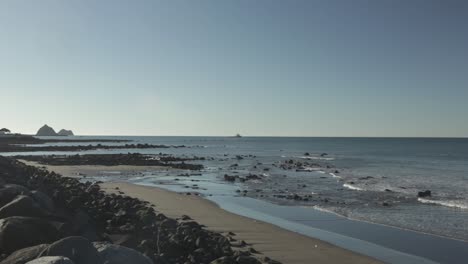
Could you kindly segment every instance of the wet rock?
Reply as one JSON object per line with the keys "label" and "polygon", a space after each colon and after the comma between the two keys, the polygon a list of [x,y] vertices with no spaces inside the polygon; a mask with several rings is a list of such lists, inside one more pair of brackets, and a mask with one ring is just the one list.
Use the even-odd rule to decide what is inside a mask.
{"label": "wet rock", "polygon": [[36,259],[39,255],[48,245],[49,244],[41,244],[39,245],[38,245],[21,249],[14,252],[1,262],[0,263],[1,264],[23,264],[29,261]]}
{"label": "wet rock", "polygon": [[139,252],[135,250],[125,247],[108,243],[102,242],[94,242],[93,244],[97,251],[100,257],[105,264],[125,264],[129,263],[136,264],[150,264],[154,263],[150,259]]}
{"label": "wet rock", "polygon": [[236,178],[236,176],[230,176],[226,174],[224,176],[224,180],[231,182],[235,182]]}
{"label": "wet rock", "polygon": [[60,256],[50,256],[46,257],[42,257],[28,262],[25,264],[75,264],[73,261],[68,258]]}
{"label": "wet rock", "polygon": [[431,191],[429,190],[425,190],[427,191],[419,191],[418,193],[418,197],[422,197],[420,198],[426,197],[430,197],[431,195]]}
{"label": "wet rock", "polygon": [[20,249],[40,244],[52,242],[59,238],[59,233],[57,229],[57,223],[42,219],[39,218],[14,216],[6,218],[0,220],[0,252],[10,253]]}
{"label": "wet rock", "polygon": [[49,245],[40,255],[41,257],[48,256],[62,256],[67,257],[72,260],[76,264],[102,264],[103,262],[99,256],[98,252],[90,241],[85,238],[76,236],[72,236],[57,241]]}

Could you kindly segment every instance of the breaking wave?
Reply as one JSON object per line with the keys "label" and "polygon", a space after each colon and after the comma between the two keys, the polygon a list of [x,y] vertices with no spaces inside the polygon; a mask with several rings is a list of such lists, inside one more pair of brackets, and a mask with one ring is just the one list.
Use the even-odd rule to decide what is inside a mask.
{"label": "breaking wave", "polygon": [[421,198],[418,198],[418,201],[422,203],[433,204],[440,205],[448,207],[463,209],[468,209],[468,205],[455,201],[447,201],[433,200]]}
{"label": "breaking wave", "polygon": [[345,183],[344,185],[343,183],[343,187],[353,190],[359,191],[363,191],[363,189],[350,184]]}

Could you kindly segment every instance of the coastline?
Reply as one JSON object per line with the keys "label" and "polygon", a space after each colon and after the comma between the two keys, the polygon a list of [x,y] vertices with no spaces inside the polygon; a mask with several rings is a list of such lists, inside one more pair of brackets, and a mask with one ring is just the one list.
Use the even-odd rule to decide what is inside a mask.
{"label": "coastline", "polygon": [[[108,181],[100,184],[101,189],[109,193],[125,195],[142,200],[154,205],[156,210],[171,218],[179,218],[183,215],[187,215],[199,223],[205,225],[209,230],[225,234],[232,232],[236,234],[235,239],[240,241],[244,240],[247,244],[252,246],[263,255],[286,264],[300,264],[312,262],[323,263],[383,263],[377,260],[315,238],[285,229],[273,224],[236,214],[223,209],[214,202],[197,195],[188,195],[152,186],[146,186],[118,181]],[[162,168],[147,166],[128,166],[124,165],[114,166],[60,166],[42,165],[35,162],[30,162],[20,160],[30,166],[42,167],[67,177],[86,179],[82,174],[99,175],[104,171],[132,173],[136,174],[147,171]]]}
{"label": "coastline", "polygon": [[[282,206],[247,197],[236,197],[226,196],[222,192],[212,196],[196,195],[201,190],[184,188],[180,185],[160,185],[146,182],[144,178],[140,178],[145,172],[159,169],[155,167],[149,168],[142,166],[102,166],[108,172],[118,172],[120,167],[128,169],[121,172],[122,176],[135,175],[140,180],[127,182],[127,177],[118,177],[120,174],[112,174],[102,177],[101,166],[44,166],[40,164],[29,163],[29,165],[43,167],[67,177],[77,178],[86,181],[82,169],[86,169],[90,180],[102,180],[104,188],[109,192],[141,199],[155,204],[158,211],[175,218],[184,215],[188,215],[215,232],[235,232],[241,228],[241,237],[233,237],[239,241],[244,240],[267,256],[285,263],[308,263],[310,257],[318,263],[335,263],[350,259],[351,263],[440,263],[459,263],[457,259],[463,259],[466,255],[461,252],[466,243],[459,241],[364,221],[348,219],[335,214],[300,206]],[[250,227],[254,223],[263,223],[264,233],[279,231],[288,235],[283,236],[279,235],[262,237],[258,238],[258,229],[242,230],[242,228]],[[314,255],[315,244],[322,249],[326,244],[326,251],[321,255]],[[244,224],[228,226],[230,219],[241,219]],[[338,251],[341,257],[332,261],[326,255],[336,256]],[[361,257],[365,260],[354,261],[349,256]],[[309,220],[297,222],[293,219],[296,217]],[[193,195],[185,195],[188,191]],[[406,241],[414,241],[409,245]],[[144,193],[144,197],[139,197]]]}
{"label": "coastline", "polygon": [[382,263],[376,260],[333,245],[326,242],[284,229],[271,224],[235,214],[222,209],[215,203],[196,195],[186,195],[155,187],[144,186],[122,182],[109,182],[101,184],[101,188],[110,193],[122,192],[126,195],[146,201],[156,205],[156,209],[166,215],[174,218],[188,215],[196,221],[204,225],[210,230],[223,233],[234,232],[236,239],[245,241],[266,256],[284,263],[296,264],[313,262],[322,263]]}

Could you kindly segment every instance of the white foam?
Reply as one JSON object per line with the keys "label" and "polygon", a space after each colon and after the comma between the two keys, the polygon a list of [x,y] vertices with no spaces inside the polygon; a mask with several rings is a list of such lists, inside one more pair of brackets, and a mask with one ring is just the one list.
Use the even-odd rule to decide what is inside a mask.
{"label": "white foam", "polygon": [[299,157],[303,159],[314,160],[326,160],[328,161],[335,160],[335,158],[328,157],[324,157],[308,156],[301,156],[303,157]]}
{"label": "white foam", "polygon": [[363,189],[350,184],[345,183],[344,185],[343,183],[343,187],[353,190],[359,191],[363,191]]}
{"label": "white foam", "polygon": [[439,205],[456,208],[463,209],[468,209],[468,206],[457,201],[442,201],[426,199],[422,198],[418,198],[418,201],[422,203],[433,204]]}
{"label": "white foam", "polygon": [[332,173],[328,173],[334,178],[338,178],[341,179],[341,177],[336,175],[337,174]]}

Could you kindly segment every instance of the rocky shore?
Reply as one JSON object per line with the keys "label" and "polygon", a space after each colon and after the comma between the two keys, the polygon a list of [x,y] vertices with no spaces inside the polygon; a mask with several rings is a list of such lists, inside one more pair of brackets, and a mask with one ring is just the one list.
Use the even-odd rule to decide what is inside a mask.
{"label": "rocky shore", "polygon": [[28,155],[26,156],[22,155],[14,157],[18,159],[36,162],[43,165],[65,166],[88,165],[92,165],[115,166],[119,165],[142,166],[157,166],[188,170],[199,170],[203,169],[203,165],[187,163],[184,162],[187,162],[206,159],[203,157],[177,157],[165,154],[153,155],[145,155],[137,153],[127,154],[109,154],[101,155],[97,154],[83,155],[54,155],[40,156]]}
{"label": "rocky shore", "polygon": [[42,146],[40,147],[32,146],[14,145],[8,144],[2,144],[0,147],[0,152],[30,152],[53,151],[84,151],[102,149],[108,150],[109,149],[148,149],[171,148],[183,148],[187,146],[182,145],[178,146],[164,145],[140,144],[111,145],[105,145],[99,144],[93,145],[91,144],[87,145],[67,146]]}
{"label": "rocky shore", "polygon": [[73,178],[68,178],[39,168],[28,166],[13,159],[0,157],[0,264],[29,263],[70,263],[83,264],[96,263],[100,264],[141,263],[213,263],[236,263],[240,264],[261,263],[279,263],[268,258],[258,259],[253,248],[246,250],[233,248],[232,243],[239,243],[231,234],[226,236],[207,230],[188,216],[172,219],[156,211],[152,205],[137,199],[115,194],[108,194],[102,191],[97,183],[83,182]]}

